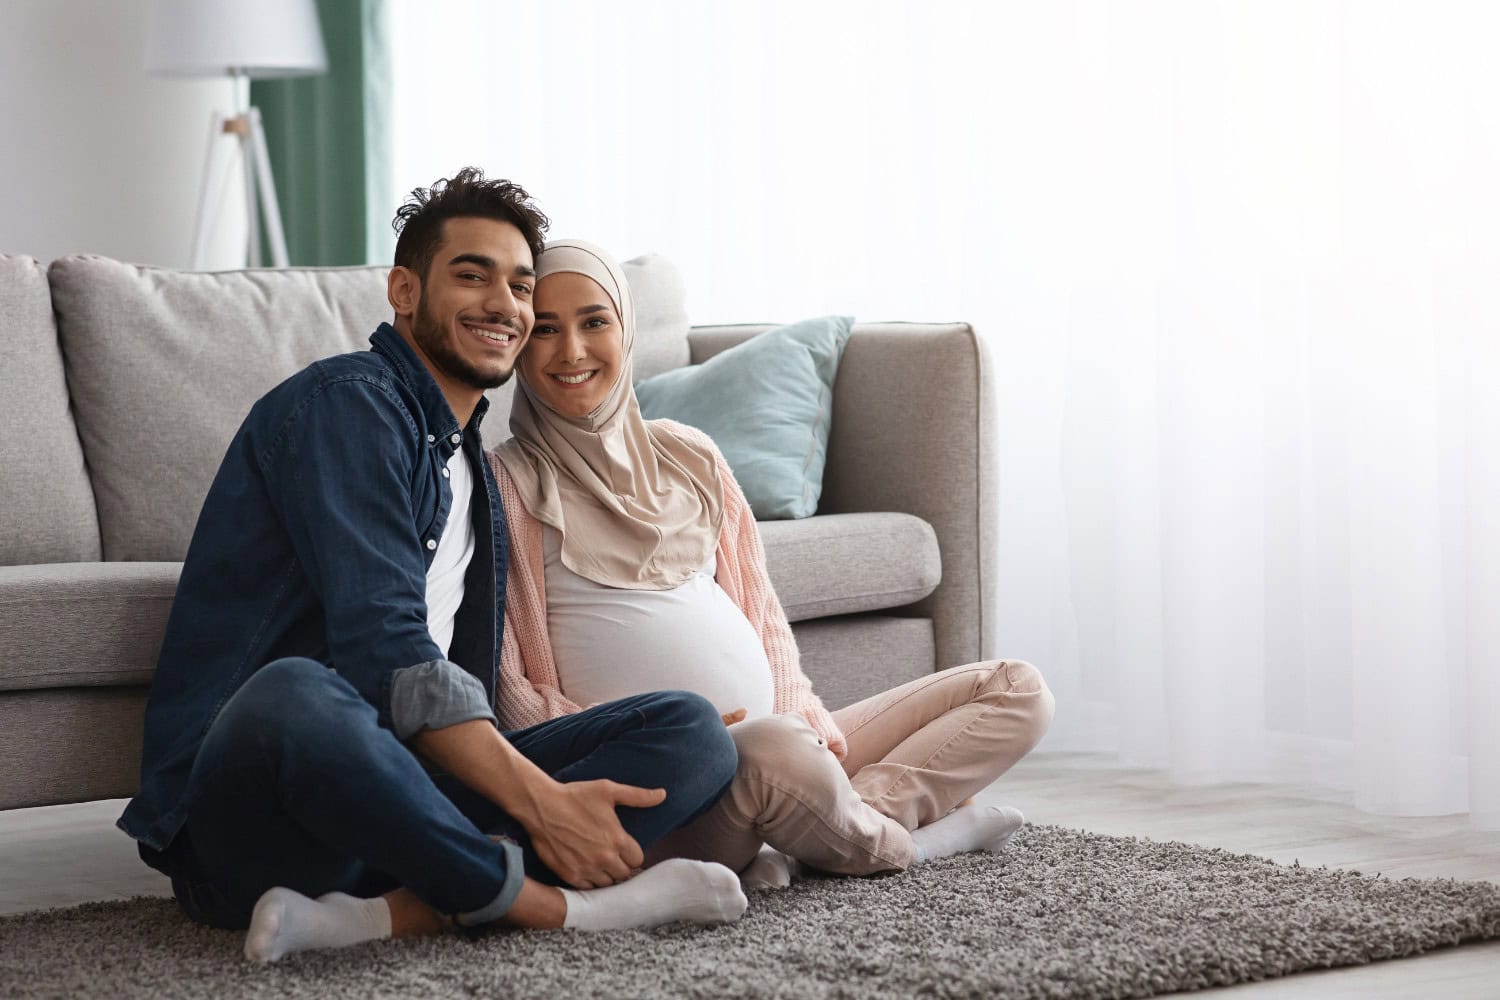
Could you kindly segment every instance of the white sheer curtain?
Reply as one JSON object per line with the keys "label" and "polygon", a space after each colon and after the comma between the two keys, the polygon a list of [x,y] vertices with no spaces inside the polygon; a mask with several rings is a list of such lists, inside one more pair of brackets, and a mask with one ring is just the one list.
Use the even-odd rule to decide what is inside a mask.
{"label": "white sheer curtain", "polygon": [[509,3],[391,0],[394,80],[393,179],[402,191],[472,163],[527,184],[554,218],[554,235],[584,235],[625,255],[659,250],[683,267],[695,322],[782,320],[840,310],[868,319],[971,320],[992,345],[1001,410],[1001,647],[1044,668],[1060,703],[1048,748],[1107,750],[1189,781],[1280,780],[1338,790],[1372,813],[1470,813],[1475,826],[1500,829],[1500,168],[1500,14],[1488,2],[1022,2]]}

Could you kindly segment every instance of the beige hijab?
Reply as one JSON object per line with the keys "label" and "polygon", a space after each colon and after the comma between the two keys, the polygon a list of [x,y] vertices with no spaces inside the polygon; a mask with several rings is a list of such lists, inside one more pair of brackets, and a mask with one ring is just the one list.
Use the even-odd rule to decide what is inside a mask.
{"label": "beige hijab", "polygon": [[629,589],[666,590],[682,584],[705,565],[717,546],[723,517],[722,488],[714,456],[665,427],[646,423],[640,412],[632,381],[635,320],[632,295],[622,268],[601,249],[572,240],[550,242],[536,261],[538,283],[553,273],[572,272],[588,276],[608,294],[622,323],[624,363],[610,392],[594,411],[579,419],[561,415],[542,402],[520,370],[509,422],[513,437],[495,452],[514,480],[527,511],[562,534],[561,560],[571,571],[603,585]]}

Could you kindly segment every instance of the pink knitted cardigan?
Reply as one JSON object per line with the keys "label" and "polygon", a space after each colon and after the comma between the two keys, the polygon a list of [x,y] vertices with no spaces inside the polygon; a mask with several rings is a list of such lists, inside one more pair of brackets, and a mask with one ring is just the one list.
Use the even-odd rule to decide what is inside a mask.
{"label": "pink knitted cardigan", "polygon": [[[495,475],[511,539],[497,708],[502,728],[514,730],[580,711],[582,707],[563,695],[547,628],[542,525],[523,505],[512,478],[493,452],[488,456]],[[774,691],[773,712],[802,714],[840,760],[847,753],[844,736],[813,690],[800,665],[799,653],[788,621],[766,573],[764,552],[749,504],[721,453],[706,434],[675,422],[670,425],[714,453],[725,494],[723,523],[717,548],[716,581],[744,614],[763,643],[771,667]]]}

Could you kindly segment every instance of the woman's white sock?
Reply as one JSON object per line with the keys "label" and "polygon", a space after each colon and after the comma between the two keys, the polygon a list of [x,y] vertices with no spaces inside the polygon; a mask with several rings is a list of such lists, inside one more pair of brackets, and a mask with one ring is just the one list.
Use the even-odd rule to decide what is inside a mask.
{"label": "woman's white sock", "polygon": [[792,873],[796,862],[783,853],[767,845],[763,845],[755,858],[740,874],[740,883],[743,890],[779,889],[788,887],[792,879]]}
{"label": "woman's white sock", "polygon": [[290,889],[278,887],[269,890],[260,897],[254,909],[244,948],[245,958],[260,962],[271,962],[293,953],[310,949],[342,947],[391,936],[391,918],[388,903],[381,897],[363,899],[336,892],[312,899]]}
{"label": "woman's white sock", "polygon": [[1018,810],[1009,807],[976,805],[956,809],[930,824],[911,831],[915,851],[913,863],[921,863],[965,852],[980,850],[995,852],[1001,851],[1024,824],[1024,817]]}
{"label": "woman's white sock", "polygon": [[676,921],[718,923],[736,920],[745,913],[748,903],[734,872],[720,864],[678,858],[662,862],[619,884],[592,890],[561,890],[566,902],[565,928],[588,931],[649,927]]}

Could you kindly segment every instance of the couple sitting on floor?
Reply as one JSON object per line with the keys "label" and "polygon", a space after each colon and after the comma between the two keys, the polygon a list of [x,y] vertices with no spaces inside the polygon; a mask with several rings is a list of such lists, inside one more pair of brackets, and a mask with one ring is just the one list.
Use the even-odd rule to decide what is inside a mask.
{"label": "couple sitting on floor", "polygon": [[[621,266],[584,242],[541,242],[547,221],[520,187],[469,170],[414,195],[396,216],[400,234],[387,290],[396,317],[371,335],[371,351],[317,361],[258,400],[233,439],[206,499],[187,554],[147,708],[141,788],[119,821],[195,921],[247,931],[250,959],[485,923],[592,930],[737,919],[748,906],[744,889],[786,886],[796,863],[848,876],[895,870],[957,852],[1001,848],[1023,822],[1017,811],[967,803],[1037,743],[1052,717],[1052,697],[1034,667],[1016,660],[953,667],[831,713],[814,694],[768,577],[754,517],[731,471],[708,436],[678,423],[642,419],[631,383],[635,311]],[[508,442],[486,454],[479,435],[485,389],[501,385],[518,371]]]}

